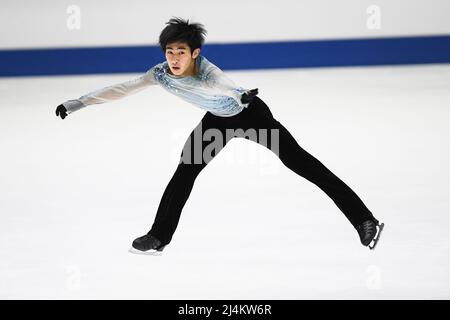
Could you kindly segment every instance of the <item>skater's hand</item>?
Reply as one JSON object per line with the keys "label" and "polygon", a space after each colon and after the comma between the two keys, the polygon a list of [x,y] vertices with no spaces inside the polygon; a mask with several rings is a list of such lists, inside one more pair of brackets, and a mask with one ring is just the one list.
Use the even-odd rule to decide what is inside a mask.
{"label": "skater's hand", "polygon": [[56,116],[60,116],[63,120],[67,115],[67,110],[64,106],[64,105],[61,104],[57,106],[56,111]]}
{"label": "skater's hand", "polygon": [[246,91],[242,94],[241,98],[241,102],[244,104],[250,103],[253,99],[258,93],[258,88],[257,88]]}

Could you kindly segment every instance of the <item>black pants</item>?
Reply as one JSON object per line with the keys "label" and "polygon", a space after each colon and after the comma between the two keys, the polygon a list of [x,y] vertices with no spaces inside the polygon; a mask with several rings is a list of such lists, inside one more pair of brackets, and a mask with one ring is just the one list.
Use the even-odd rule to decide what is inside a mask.
{"label": "black pants", "polygon": [[207,112],[198,125],[191,133],[183,148],[178,166],[164,192],[150,233],[166,244],[170,242],[178,224],[182,210],[190,194],[197,176],[228,141],[234,137],[242,137],[260,143],[276,154],[285,166],[316,185],[330,197],[353,225],[356,226],[366,220],[374,218],[371,213],[354,191],[350,188],[319,161],[300,146],[286,128],[274,118],[269,108],[260,98],[256,97],[249,106],[237,115],[230,117],[219,117]]}

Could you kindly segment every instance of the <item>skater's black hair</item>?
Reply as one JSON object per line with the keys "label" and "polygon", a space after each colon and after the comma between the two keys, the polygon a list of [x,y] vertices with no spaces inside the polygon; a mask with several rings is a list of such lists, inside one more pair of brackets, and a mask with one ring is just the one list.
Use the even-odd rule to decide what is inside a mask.
{"label": "skater's black hair", "polygon": [[189,20],[185,20],[181,18],[171,18],[166,24],[168,25],[162,31],[159,37],[159,44],[162,50],[165,52],[168,43],[177,42],[185,42],[190,46],[191,52],[198,48],[201,48],[204,43],[207,32],[203,25],[199,23],[189,23]]}

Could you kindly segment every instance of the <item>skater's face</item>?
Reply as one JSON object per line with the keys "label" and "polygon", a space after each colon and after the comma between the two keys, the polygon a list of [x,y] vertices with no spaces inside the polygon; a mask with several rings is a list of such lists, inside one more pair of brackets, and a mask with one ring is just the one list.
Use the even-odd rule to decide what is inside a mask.
{"label": "skater's face", "polygon": [[176,42],[167,44],[165,52],[166,59],[168,63],[171,73],[177,76],[188,76],[196,74],[195,65],[195,60],[198,56],[200,52],[199,48],[195,49],[192,53],[190,48],[187,43],[181,42]]}

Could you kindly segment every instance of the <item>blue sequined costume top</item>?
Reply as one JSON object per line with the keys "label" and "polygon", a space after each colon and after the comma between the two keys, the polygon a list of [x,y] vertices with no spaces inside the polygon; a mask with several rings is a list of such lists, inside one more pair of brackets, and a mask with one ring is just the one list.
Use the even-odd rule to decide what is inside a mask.
{"label": "blue sequined costume top", "polygon": [[159,85],[171,93],[194,105],[212,113],[217,116],[228,117],[236,115],[249,105],[241,103],[240,99],[242,94],[246,89],[239,87],[225,75],[223,71],[209,61],[203,56],[199,55],[196,60],[196,74],[191,76],[177,76],[170,73],[170,69],[166,61],[156,65],[149,70],[143,75],[135,79],[126,82],[103,88],[85,95],[76,100],[69,100],[63,103],[67,110],[67,113],[71,113],[89,105],[103,103],[119,99],[126,96],[133,94],[152,85]]}

